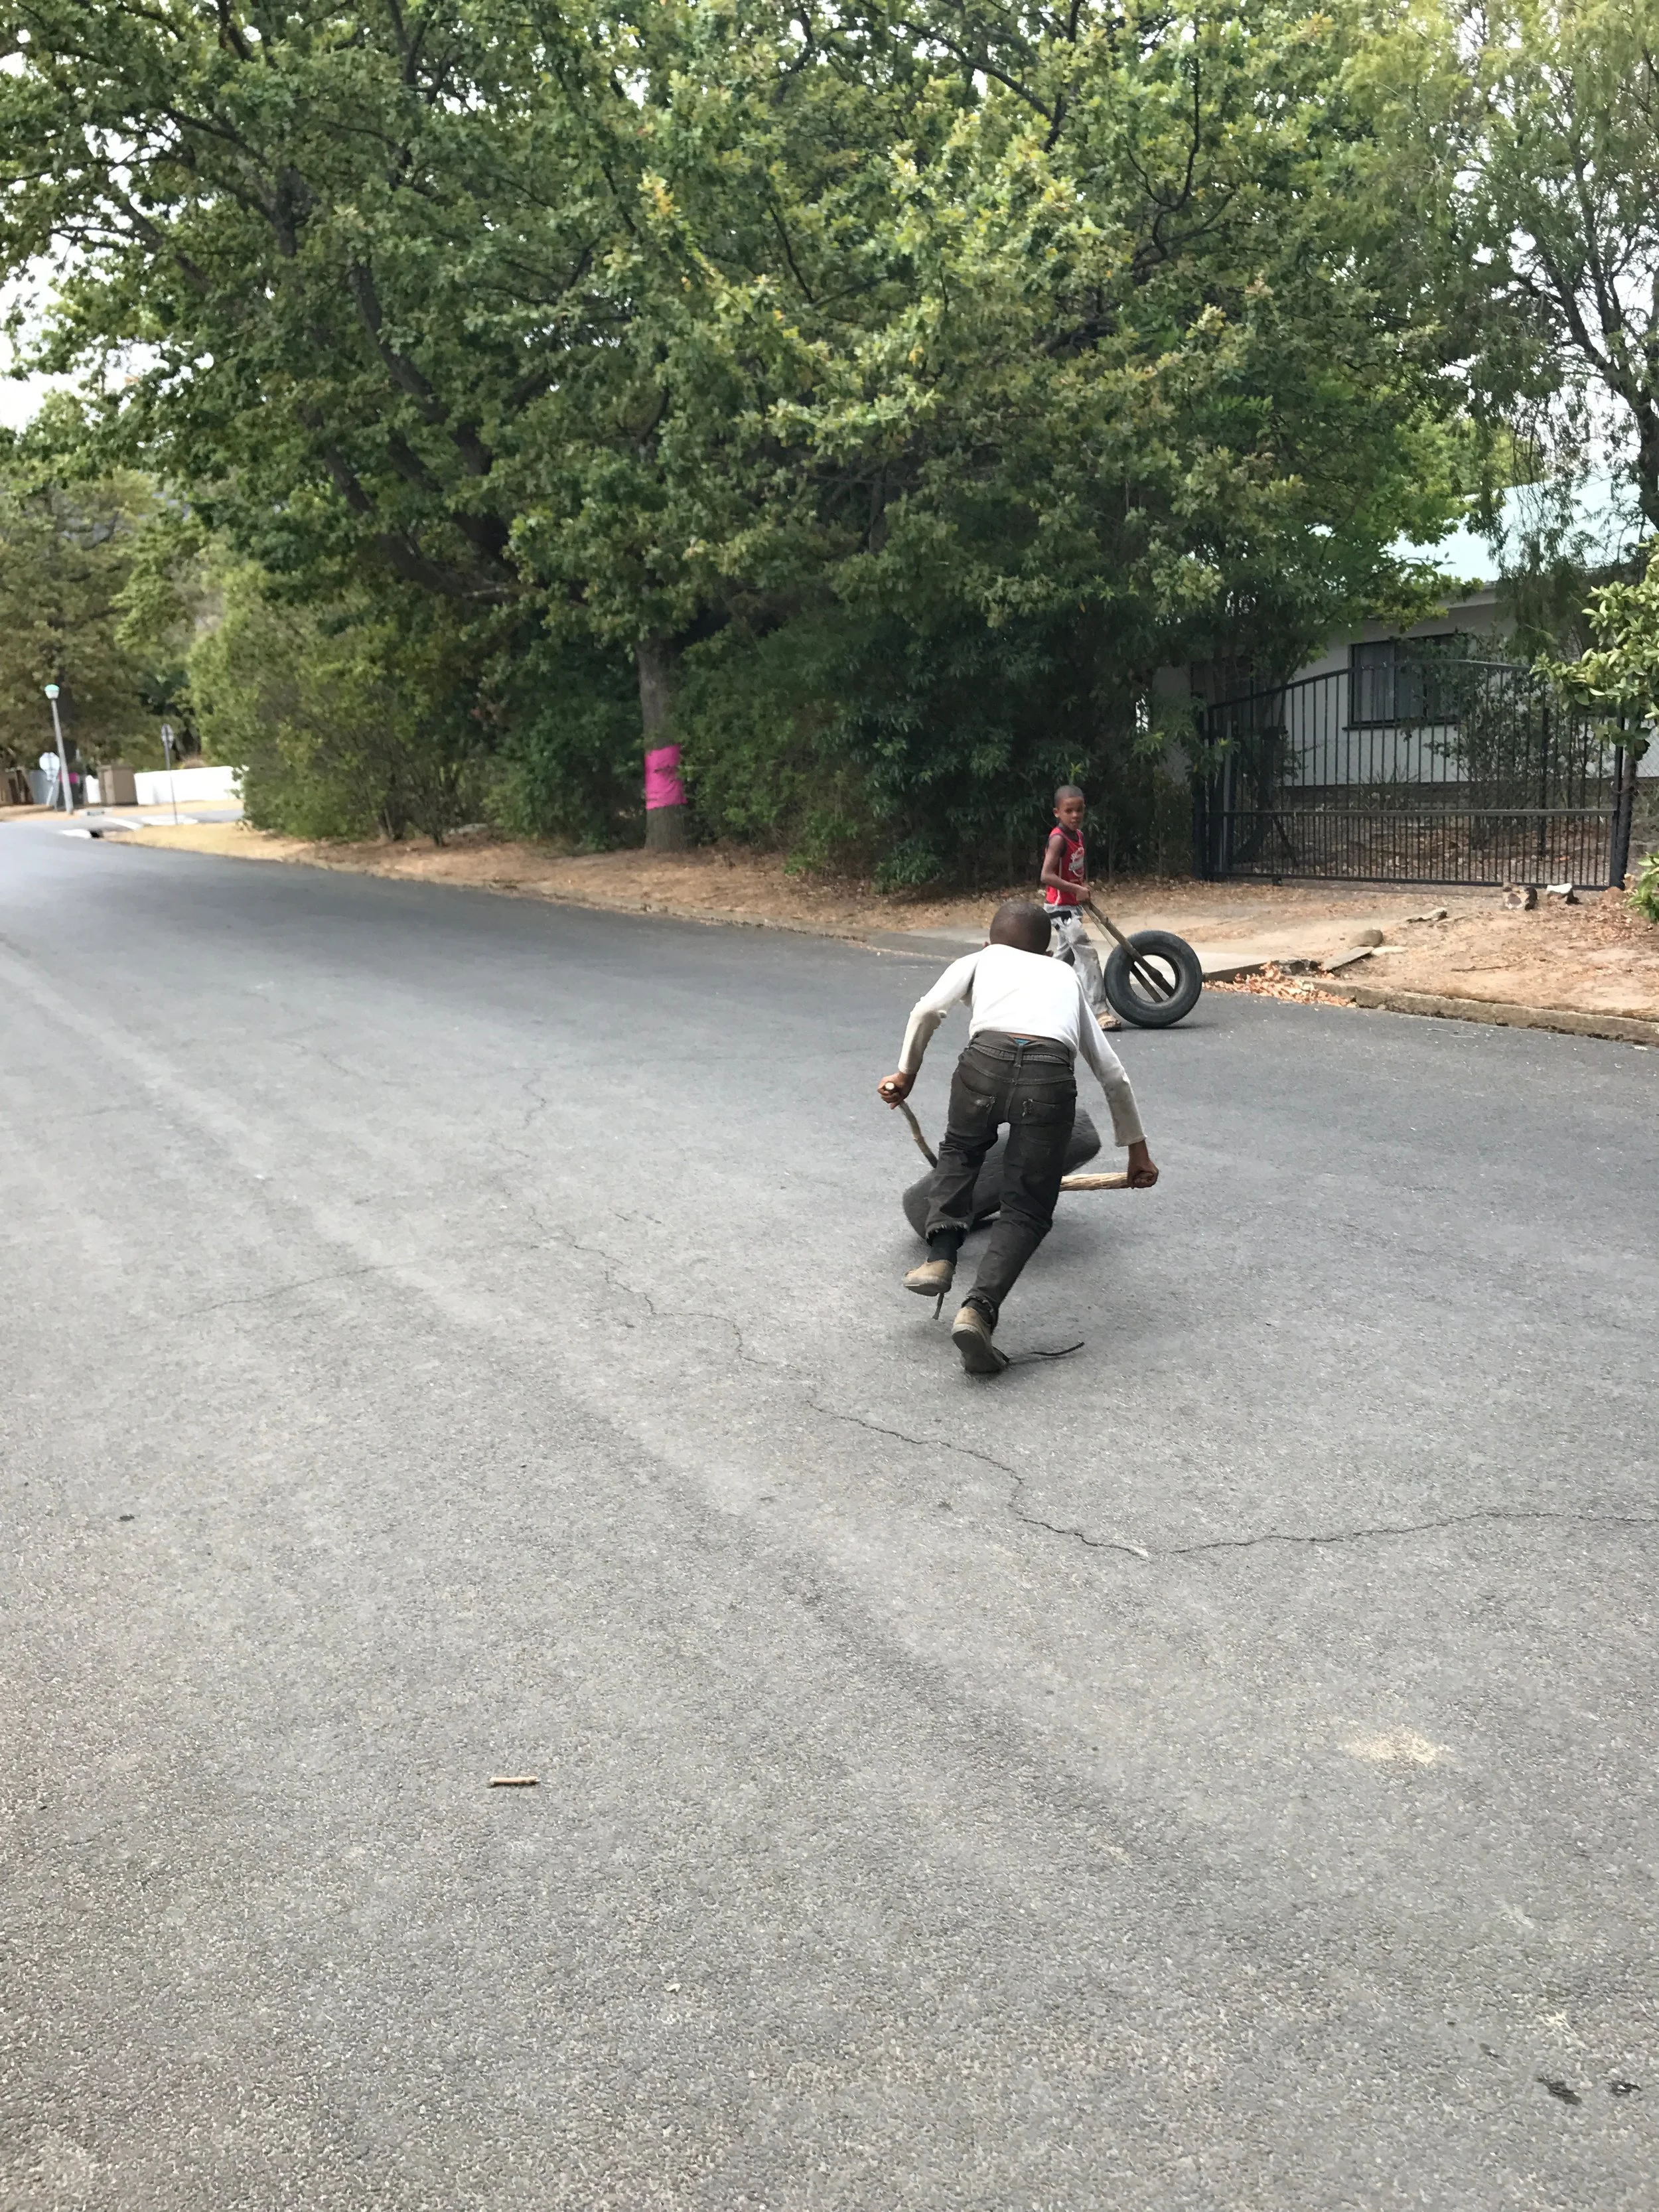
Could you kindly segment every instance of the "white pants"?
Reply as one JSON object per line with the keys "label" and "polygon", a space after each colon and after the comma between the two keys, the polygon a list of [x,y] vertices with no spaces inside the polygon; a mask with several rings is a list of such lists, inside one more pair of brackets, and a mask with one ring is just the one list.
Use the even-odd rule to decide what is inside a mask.
{"label": "white pants", "polygon": [[1077,909],[1056,908],[1050,910],[1052,956],[1074,966],[1091,1009],[1097,1014],[1109,1012],[1098,955]]}

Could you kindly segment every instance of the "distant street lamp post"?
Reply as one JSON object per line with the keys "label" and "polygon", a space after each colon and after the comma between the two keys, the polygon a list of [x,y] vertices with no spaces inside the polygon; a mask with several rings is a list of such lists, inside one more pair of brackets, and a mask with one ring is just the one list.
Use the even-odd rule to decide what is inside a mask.
{"label": "distant street lamp post", "polygon": [[72,814],[74,811],[72,790],[58,703],[60,687],[55,683],[44,686],[45,695],[50,702],[58,764],[58,776],[64,799],[64,811]]}
{"label": "distant street lamp post", "polygon": [[179,820],[172,750],[174,734],[172,725],[164,720],[161,726],[161,732],[167,769],[173,821],[176,826]]}

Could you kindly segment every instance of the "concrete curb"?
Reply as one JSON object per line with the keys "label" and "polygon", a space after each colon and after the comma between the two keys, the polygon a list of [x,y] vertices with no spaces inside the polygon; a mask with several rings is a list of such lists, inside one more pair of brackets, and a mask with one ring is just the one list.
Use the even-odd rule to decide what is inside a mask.
{"label": "concrete curb", "polygon": [[1303,963],[1298,962],[1292,965],[1292,956],[1268,956],[1215,965],[1203,964],[1203,977],[1205,984],[1237,981],[1275,966],[1285,973],[1301,973]]}
{"label": "concrete curb", "polygon": [[[178,844],[163,834],[153,835],[137,825],[125,830],[118,842],[147,849],[173,852],[185,856],[370,877],[378,880],[421,887],[459,890],[566,907],[587,913],[619,917],[674,921],[700,926],[763,929],[842,942],[871,952],[911,949],[900,944],[898,933],[890,945],[873,942],[867,927],[849,924],[843,927],[724,909],[692,910],[651,902],[629,904],[583,896],[579,890],[498,878],[461,881],[442,878],[428,878],[331,856],[313,848],[294,853],[248,852],[217,853]],[[965,946],[948,939],[946,957],[958,957]]]}
{"label": "concrete curb", "polygon": [[985,942],[985,932],[915,932],[866,930],[860,933],[858,940],[870,949],[883,952],[894,952],[937,960],[951,961],[980,949]]}
{"label": "concrete curb", "polygon": [[1346,983],[1319,978],[1321,993],[1363,1008],[1594,1037],[1659,1048],[1659,1022],[1631,1017],[1528,1006],[1512,1002],[1490,1001]]}

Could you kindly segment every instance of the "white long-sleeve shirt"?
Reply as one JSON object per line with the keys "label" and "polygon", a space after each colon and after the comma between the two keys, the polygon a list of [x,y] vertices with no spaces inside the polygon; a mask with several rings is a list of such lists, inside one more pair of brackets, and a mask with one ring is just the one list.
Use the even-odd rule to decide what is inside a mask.
{"label": "white long-sleeve shirt", "polygon": [[1144,1140],[1144,1133],[1127,1072],[1099,1027],[1071,964],[1005,945],[993,944],[952,963],[911,1011],[899,1064],[902,1073],[915,1073],[920,1067],[928,1042],[951,1006],[965,1000],[969,1006],[969,1038],[984,1030],[1054,1039],[1085,1060],[1099,1079],[1111,1112],[1115,1139],[1121,1146]]}

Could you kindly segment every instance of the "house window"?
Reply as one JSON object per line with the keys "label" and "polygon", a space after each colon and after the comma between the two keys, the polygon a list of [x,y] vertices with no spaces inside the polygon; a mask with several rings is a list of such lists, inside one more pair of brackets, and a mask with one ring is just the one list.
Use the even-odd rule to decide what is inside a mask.
{"label": "house window", "polygon": [[1458,718],[1454,668],[1466,657],[1466,634],[1449,632],[1416,639],[1389,639],[1352,644],[1350,649],[1350,726],[1359,726],[1455,721]]}

